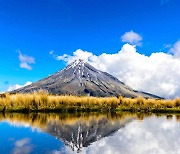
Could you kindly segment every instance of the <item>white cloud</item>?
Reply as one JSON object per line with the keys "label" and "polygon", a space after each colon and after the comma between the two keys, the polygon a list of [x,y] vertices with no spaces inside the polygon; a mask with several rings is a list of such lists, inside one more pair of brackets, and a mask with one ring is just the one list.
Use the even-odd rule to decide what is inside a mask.
{"label": "white cloud", "polygon": [[9,86],[7,91],[11,91],[21,88],[25,86],[27,86],[33,83],[29,81],[27,81],[24,85],[20,85],[18,84]]}
{"label": "white cloud", "polygon": [[54,51],[55,50],[52,50],[48,53],[51,55],[53,55]]}
{"label": "white cloud", "polygon": [[80,59],[82,59],[86,61],[87,61],[94,56],[91,52],[80,50],[82,49],[80,49],[76,50],[74,53],[73,51],[73,56],[68,56],[70,55],[65,54],[61,56],[56,56],[56,59],[59,60],[63,60],[67,62],[68,62],[68,64],[72,62],[77,59],[79,59],[79,57],[82,57]]}
{"label": "white cloud", "polygon": [[128,44],[123,45],[122,49],[118,52],[114,54],[109,54],[103,53],[98,56],[90,52],[79,49],[74,52],[72,56],[68,55],[58,56],[57,59],[60,60],[64,60],[68,64],[76,59],[82,59],[88,62],[96,68],[110,73],[115,76],[121,81],[133,88],[137,90],[148,92],[167,98],[171,98],[175,97],[180,96],[180,70],[179,68],[180,64],[180,60],[177,56],[179,52],[178,41],[171,50],[174,54],[174,55],[161,52],[157,52],[153,53],[149,56],[142,55],[136,51],[136,47],[132,45]]}
{"label": "white cloud", "polygon": [[35,61],[34,57],[29,56],[25,55],[23,55],[19,50],[19,57],[20,63],[20,67],[28,70],[32,70],[32,66],[28,65],[30,64],[34,64],[35,62]]}
{"label": "white cloud", "polygon": [[170,52],[171,52],[175,55],[173,56],[180,57],[180,39],[179,42],[178,40],[170,50]]}
{"label": "white cloud", "polygon": [[133,45],[141,46],[142,44],[141,40],[142,42],[142,38],[140,34],[139,36],[139,34],[132,31],[132,30],[129,32],[127,32],[123,35],[121,37],[122,42],[129,43]]}
{"label": "white cloud", "polygon": [[164,44],[163,47],[163,49],[168,49],[172,47],[172,44]]}

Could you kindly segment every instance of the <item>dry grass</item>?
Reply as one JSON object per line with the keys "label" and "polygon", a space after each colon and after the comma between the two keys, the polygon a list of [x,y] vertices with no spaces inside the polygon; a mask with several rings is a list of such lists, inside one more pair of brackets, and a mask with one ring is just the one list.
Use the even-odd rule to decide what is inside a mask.
{"label": "dry grass", "polygon": [[79,111],[116,111],[123,110],[128,111],[161,112],[180,112],[180,98],[179,98],[172,100],[150,99],[146,99],[141,97],[135,98],[124,98],[120,96],[119,98],[115,97],[109,97],[101,98],[103,97],[98,97],[80,96],[82,97],[74,96],[61,96],[49,95],[48,93],[40,92],[35,92],[37,93],[25,94],[6,94],[0,95],[0,111],[55,111],[72,111],[70,112]]}

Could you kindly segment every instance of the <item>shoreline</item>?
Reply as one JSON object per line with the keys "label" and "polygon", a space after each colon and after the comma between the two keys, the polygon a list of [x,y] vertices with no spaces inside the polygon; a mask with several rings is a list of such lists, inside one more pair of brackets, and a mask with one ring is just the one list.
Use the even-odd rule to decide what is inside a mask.
{"label": "shoreline", "polygon": [[108,110],[92,109],[41,109],[35,110],[23,108],[21,109],[17,108],[19,109],[12,109],[0,110],[0,113],[72,113],[70,114],[79,113],[103,113],[101,114],[108,113],[120,113],[124,112],[135,113],[168,113],[166,114],[171,113],[171,114],[176,113],[180,113],[180,109],[175,109],[177,108],[173,109],[174,108],[170,109],[160,109],[144,110],[140,109],[124,108],[112,110]]}

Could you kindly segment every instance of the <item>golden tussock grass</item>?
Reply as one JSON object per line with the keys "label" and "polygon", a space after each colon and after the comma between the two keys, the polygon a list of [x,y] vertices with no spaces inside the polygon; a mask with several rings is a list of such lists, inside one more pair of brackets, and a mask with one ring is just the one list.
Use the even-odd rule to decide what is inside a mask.
{"label": "golden tussock grass", "polygon": [[119,97],[100,97],[78,96],[67,96],[51,95],[47,93],[43,92],[34,92],[36,93],[24,94],[1,94],[0,97],[0,111],[35,111],[72,111],[70,112],[79,111],[121,111],[119,110],[128,111],[139,111],[150,112],[148,111],[155,112],[180,112],[180,98],[174,99],[175,100],[153,99],[146,99],[141,97],[135,98],[125,98],[121,96]]}

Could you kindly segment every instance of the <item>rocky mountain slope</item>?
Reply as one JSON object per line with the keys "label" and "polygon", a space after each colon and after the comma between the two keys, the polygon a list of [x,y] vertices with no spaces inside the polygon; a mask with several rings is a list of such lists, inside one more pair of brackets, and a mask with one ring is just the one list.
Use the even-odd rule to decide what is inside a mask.
{"label": "rocky mountain slope", "polygon": [[56,94],[86,95],[93,96],[103,96],[101,97],[110,96],[117,96],[122,95],[126,97],[136,97],[140,96],[148,98],[159,98],[159,97],[148,93],[136,91],[127,86],[122,82],[113,76],[105,72],[98,70],[86,62],[82,60],[76,60],[70,64],[65,68],[54,74],[46,78],[27,86],[13,91],[13,93],[21,92],[22,93],[26,93],[40,90],[41,89],[48,91],[49,93]]}

